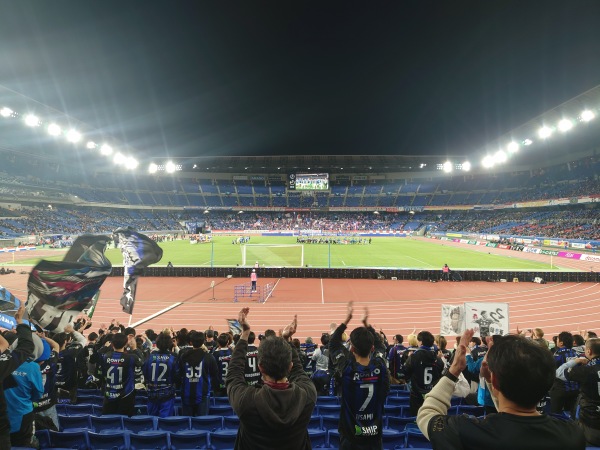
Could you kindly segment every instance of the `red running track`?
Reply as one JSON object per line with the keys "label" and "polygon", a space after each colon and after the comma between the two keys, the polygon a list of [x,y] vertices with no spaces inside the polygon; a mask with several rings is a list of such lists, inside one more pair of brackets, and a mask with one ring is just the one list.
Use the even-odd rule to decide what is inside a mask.
{"label": "red running track", "polygon": [[[328,331],[330,322],[338,323],[345,317],[346,303],[352,299],[357,309],[356,317],[350,326],[359,326],[362,306],[369,306],[371,323],[389,336],[398,332],[405,336],[414,330],[428,330],[435,334],[439,333],[441,303],[455,304],[470,301],[509,302],[511,330],[539,327],[544,330],[548,338],[564,330],[575,332],[588,329],[600,331],[599,303],[600,295],[600,283],[554,283],[541,285],[528,282],[512,283],[464,282],[460,283],[415,281],[324,279],[259,279],[259,285],[271,282],[276,283],[273,295],[263,305],[244,298],[240,303],[233,303],[234,286],[249,281],[245,279],[215,279],[214,301],[210,285],[213,279],[201,278],[140,278],[132,324],[137,322],[173,304],[181,302],[179,306],[139,326],[140,331],[149,328],[159,330],[168,326],[177,329],[184,327],[203,330],[212,325],[218,330],[226,330],[225,319],[237,317],[238,311],[245,306],[251,307],[249,320],[257,334],[268,328],[278,329],[289,323],[294,314],[298,314],[298,337],[319,337],[322,332]],[[100,300],[93,319],[96,326],[109,323],[114,318],[126,324],[130,317],[120,311],[119,299],[122,289],[122,278],[108,278],[102,287]],[[2,275],[0,283],[20,299],[25,299],[27,274]]]}

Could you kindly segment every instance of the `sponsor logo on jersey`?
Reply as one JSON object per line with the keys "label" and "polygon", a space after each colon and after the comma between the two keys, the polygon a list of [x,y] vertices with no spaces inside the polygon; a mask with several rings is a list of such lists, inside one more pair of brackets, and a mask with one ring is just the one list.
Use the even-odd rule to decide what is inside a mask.
{"label": "sponsor logo on jersey", "polygon": [[358,436],[376,436],[378,433],[378,426],[374,425],[363,427],[356,425],[355,426],[355,435]]}

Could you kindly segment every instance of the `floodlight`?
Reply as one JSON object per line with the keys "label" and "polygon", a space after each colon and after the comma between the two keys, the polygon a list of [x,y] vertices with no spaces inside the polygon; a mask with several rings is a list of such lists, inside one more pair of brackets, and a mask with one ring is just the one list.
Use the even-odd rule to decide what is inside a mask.
{"label": "floodlight", "polygon": [[150,163],[149,167],[148,169],[149,173],[153,174],[157,172],[158,168],[158,166],[154,163]]}
{"label": "floodlight", "polygon": [[113,158],[113,162],[118,165],[123,164],[126,162],[126,158],[124,155],[120,153],[116,153],[114,157]]}
{"label": "floodlight", "polygon": [[0,111],[0,115],[5,118],[10,117],[13,113],[13,112],[10,108],[6,107],[3,107]]}
{"label": "floodlight", "polygon": [[588,122],[594,119],[595,117],[595,115],[593,111],[589,110],[586,110],[582,112],[580,117],[582,121],[587,122]]}
{"label": "floodlight", "polygon": [[489,156],[484,157],[482,161],[482,166],[485,168],[490,168],[494,166],[495,162],[494,163],[494,159],[492,156],[488,155]]}
{"label": "floodlight", "polygon": [[100,146],[100,151],[102,155],[110,156],[113,152],[113,150],[111,146],[107,144],[102,144],[101,148]]}
{"label": "floodlight", "polygon": [[72,143],[76,143],[80,141],[82,137],[82,136],[77,130],[73,129],[72,129],[67,132],[66,137],[68,141]]}
{"label": "floodlight", "polygon": [[558,127],[561,132],[565,132],[571,130],[573,127],[573,123],[571,120],[567,119],[563,119],[559,121],[558,126]]}
{"label": "floodlight", "polygon": [[209,212],[209,210],[204,210],[204,214],[208,214]]}
{"label": "floodlight", "polygon": [[471,167],[471,163],[469,161],[465,161],[462,165],[462,170],[465,171],[470,171]]}
{"label": "floodlight", "polygon": [[505,152],[501,150],[500,150],[495,153],[493,158],[495,163],[502,163],[506,162],[507,158],[507,156]]}
{"label": "floodlight", "polygon": [[519,144],[516,142],[512,141],[507,145],[507,149],[509,153],[516,153],[519,149]]}
{"label": "floodlight", "polygon": [[522,141],[523,145],[525,146],[529,146],[533,144],[533,141],[530,139],[526,139]]}
{"label": "floodlight", "polygon": [[552,129],[546,126],[544,126],[538,130],[538,135],[541,139],[545,139],[551,136],[553,131]]}
{"label": "floodlight", "polygon": [[452,172],[453,169],[452,164],[450,161],[446,161],[443,165],[443,171],[447,173]]}
{"label": "floodlight", "polygon": [[62,131],[59,125],[53,123],[49,125],[48,124],[47,130],[48,134],[52,136],[58,136],[60,135]]}
{"label": "floodlight", "polygon": [[125,162],[125,167],[130,170],[133,170],[137,168],[139,164],[137,160],[136,159],[132,157],[128,157]]}
{"label": "floodlight", "polygon": [[91,150],[96,148],[97,146],[97,144],[96,143],[92,141],[88,141],[86,145],[86,148]]}
{"label": "floodlight", "polygon": [[374,211],[373,214],[378,215],[380,214],[379,211]]}
{"label": "floodlight", "polygon": [[168,161],[165,166],[165,169],[167,173],[171,173],[175,172],[176,168],[175,164],[171,161]]}
{"label": "floodlight", "polygon": [[40,125],[40,122],[38,117],[34,115],[30,114],[25,117],[25,124],[28,126],[32,127],[36,127]]}

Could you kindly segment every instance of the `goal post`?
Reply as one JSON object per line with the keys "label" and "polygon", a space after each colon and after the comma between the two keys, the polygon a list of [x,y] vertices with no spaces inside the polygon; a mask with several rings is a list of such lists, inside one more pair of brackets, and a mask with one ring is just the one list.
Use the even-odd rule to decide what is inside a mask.
{"label": "goal post", "polygon": [[242,250],[242,266],[253,266],[257,261],[260,267],[304,267],[304,244],[245,244],[241,246]]}

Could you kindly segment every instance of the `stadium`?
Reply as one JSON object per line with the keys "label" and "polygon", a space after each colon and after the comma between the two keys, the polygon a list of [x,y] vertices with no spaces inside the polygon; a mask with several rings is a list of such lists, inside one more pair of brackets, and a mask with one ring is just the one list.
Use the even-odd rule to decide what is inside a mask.
{"label": "stadium", "polygon": [[[600,269],[600,89],[593,69],[578,78],[562,58],[562,74],[530,73],[528,57],[502,58],[527,41],[545,48],[548,31],[544,28],[529,41],[516,30],[486,49],[488,23],[469,15],[442,21],[434,17],[427,38],[409,16],[355,11],[345,19],[336,11],[270,12],[263,17],[252,8],[226,12],[203,5],[149,6],[143,12],[120,5],[106,8],[91,4],[73,11],[40,9],[63,25],[48,28],[32,19],[42,13],[23,9],[8,34],[31,30],[33,36],[0,50],[10,64],[0,70],[0,339],[3,364],[17,364],[8,373],[0,411],[3,433],[0,448],[100,448],[296,448],[291,435],[305,441],[302,448],[337,448],[348,442],[374,442],[372,448],[437,448],[439,423],[458,423],[466,412],[470,425],[510,414],[542,416],[547,426],[534,436],[542,442],[564,429],[563,437],[600,445],[597,434],[579,436],[598,426],[596,381],[571,381],[572,374],[596,366]],[[234,391],[291,392],[310,377],[303,407],[308,429],[281,422],[267,432],[248,431],[248,415],[263,427],[262,409],[277,421],[294,408],[261,408],[254,399],[246,415]],[[19,402],[22,376],[44,374],[40,396]],[[570,61],[583,60],[589,45],[580,38],[576,52],[566,43],[556,52]],[[485,13],[502,31],[511,15],[489,5]],[[532,379],[540,393],[523,411],[521,401],[537,395],[518,383]],[[554,89],[544,77],[569,79]],[[50,48],[55,42],[65,43],[65,52]]]}

